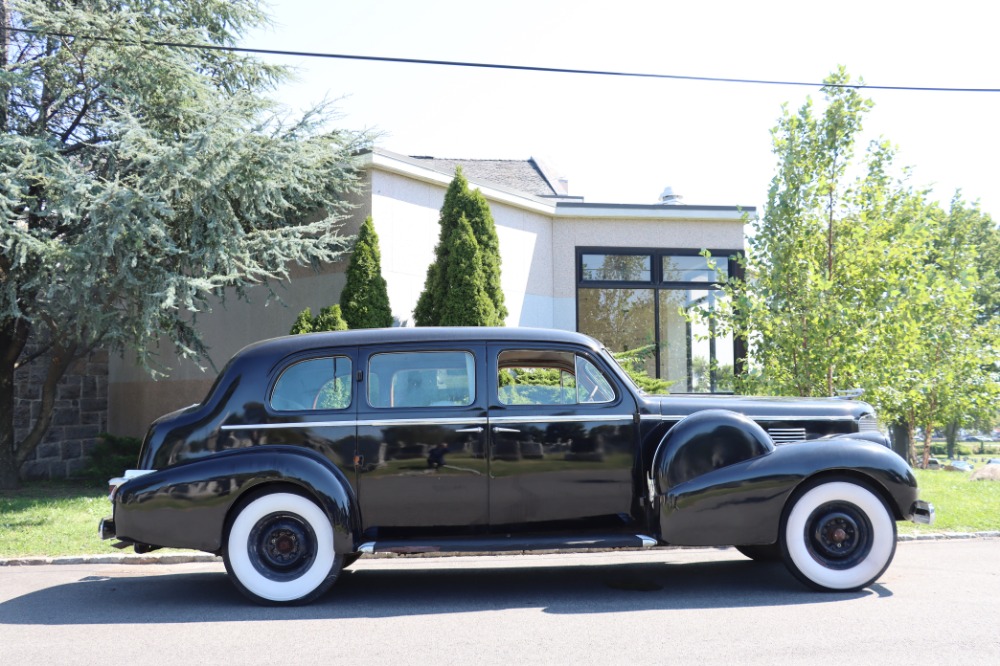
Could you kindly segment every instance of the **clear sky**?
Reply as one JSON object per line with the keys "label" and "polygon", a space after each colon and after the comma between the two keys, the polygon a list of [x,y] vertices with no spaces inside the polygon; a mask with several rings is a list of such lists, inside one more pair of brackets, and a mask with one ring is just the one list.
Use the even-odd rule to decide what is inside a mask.
{"label": "clear sky", "polygon": [[[953,0],[949,3],[883,0],[710,2],[550,0],[269,0],[275,28],[246,36],[242,45],[257,48],[669,74],[819,82],[839,65],[875,85],[1000,88],[997,28],[1000,23],[1000,3]],[[690,204],[763,206],[775,165],[769,137],[785,102],[797,109],[808,95],[821,100],[818,88],[640,79],[299,58],[270,58],[295,67],[298,79],[280,90],[280,99],[297,108],[326,97],[340,98],[344,128],[381,130],[380,147],[400,153],[455,158],[544,159],[569,180],[571,194],[584,196],[588,202],[652,203],[669,184]],[[877,104],[865,122],[866,139],[882,136],[898,146],[897,166],[911,166],[914,185],[934,187],[934,197],[946,203],[957,187],[1000,222],[1000,93],[865,91]]]}

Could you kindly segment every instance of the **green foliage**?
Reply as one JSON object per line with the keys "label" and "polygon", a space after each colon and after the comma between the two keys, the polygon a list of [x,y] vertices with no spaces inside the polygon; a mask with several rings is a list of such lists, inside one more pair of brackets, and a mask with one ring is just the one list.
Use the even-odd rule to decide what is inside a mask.
{"label": "green foliage", "polygon": [[634,349],[612,354],[622,368],[639,388],[645,392],[653,395],[669,393],[669,388],[676,382],[671,380],[659,379],[652,376],[646,371],[646,360],[655,353],[655,345],[648,345]]}
{"label": "green foliage", "polygon": [[496,324],[496,311],[487,293],[485,277],[480,269],[482,265],[482,255],[468,221],[463,213],[446,241],[450,249],[449,259],[443,273],[447,287],[438,305],[439,317],[436,325],[445,326],[488,326]]}
{"label": "green foliage", "polygon": [[349,264],[346,275],[346,284],[341,294],[340,303],[344,317],[350,329],[377,328],[391,327],[393,322],[386,282],[382,275],[379,241],[370,215],[362,224]]}
{"label": "green foliage", "polygon": [[135,468],[138,460],[141,446],[141,439],[130,437],[122,437],[105,433],[100,435],[100,439],[90,455],[90,463],[81,476],[89,480],[104,482],[111,478],[120,476],[124,470]]}
{"label": "green foliage", "polygon": [[348,330],[348,325],[342,315],[340,305],[332,305],[321,309],[317,316],[313,317],[310,308],[305,308],[297,317],[290,331],[290,335],[329,331],[341,331]]}
{"label": "green foliage", "polygon": [[[358,180],[350,158],[365,138],[331,128],[332,109],[324,104],[296,119],[265,96],[287,75],[284,69],[235,52],[157,46],[153,41],[231,46],[267,21],[257,0],[128,0],[80,3],[22,0],[8,7],[8,26],[30,30],[6,32],[7,44],[0,66],[0,277],[0,370],[1,402],[9,401],[14,366],[29,340],[53,347],[50,375],[57,378],[73,360],[100,346],[137,355],[141,362],[156,371],[157,347],[164,338],[183,356],[205,357],[196,317],[229,294],[245,299],[254,285],[270,296],[273,281],[284,279],[289,264],[318,265],[336,260],[348,246],[338,230]],[[51,400],[24,441],[15,443],[8,410],[0,426],[0,487],[15,484],[17,469],[39,443],[51,419]]]}
{"label": "green foliage", "polygon": [[298,315],[290,330],[290,335],[294,335],[310,333],[314,332],[314,319],[312,315],[311,309],[307,307]]}
{"label": "green foliage", "polygon": [[886,141],[872,142],[859,165],[853,161],[855,141],[871,103],[854,89],[838,87],[851,81],[842,69],[827,80],[825,109],[818,116],[809,101],[794,115],[786,110],[772,134],[779,162],[763,217],[752,222],[745,282],[731,279],[725,287],[728,297],[717,319],[750,342],[749,370],[740,377],[739,388],[747,392],[809,396],[832,395],[835,389],[861,386],[887,422],[905,422],[912,438],[918,426],[928,433],[954,419],[962,420],[997,401],[997,373],[989,369],[997,358],[998,318],[985,316],[976,301],[979,278],[975,247],[968,243],[970,224],[986,239],[991,224],[956,198],[948,212],[900,179],[891,177],[893,149]]}
{"label": "green foliage", "polygon": [[[464,233],[455,234],[463,218],[471,230],[473,240],[479,252],[478,263],[470,268],[478,275],[473,280],[479,284],[487,299],[489,312],[477,317],[468,316],[457,318],[483,322],[472,325],[503,326],[508,313],[501,288],[499,244],[492,215],[485,197],[477,190],[470,190],[460,166],[446,193],[440,216],[440,236],[435,251],[435,260],[428,268],[425,284],[414,311],[414,319],[419,326],[432,326],[451,325],[445,323],[445,301],[449,299],[453,286],[448,277],[456,272],[451,268],[456,243],[464,242]],[[476,289],[467,289],[468,308],[476,310],[482,307]],[[457,312],[453,311],[447,320],[455,320]],[[456,301],[452,298],[450,302],[453,308]],[[467,256],[470,251],[466,248],[463,252]]]}

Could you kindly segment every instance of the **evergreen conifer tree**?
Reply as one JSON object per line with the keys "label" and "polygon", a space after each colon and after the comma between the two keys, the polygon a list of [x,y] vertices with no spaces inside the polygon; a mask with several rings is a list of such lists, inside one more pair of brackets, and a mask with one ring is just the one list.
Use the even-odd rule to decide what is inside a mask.
{"label": "evergreen conifer tree", "polygon": [[486,291],[485,279],[482,270],[482,255],[470,224],[465,215],[461,213],[448,241],[450,249],[450,260],[444,272],[444,277],[448,286],[440,302],[440,318],[437,325],[446,326],[480,326],[491,325],[495,319],[496,311]]}
{"label": "evergreen conifer tree", "polygon": [[316,332],[349,330],[347,323],[343,318],[340,305],[333,305],[321,309],[317,316],[313,317],[310,308],[305,308],[297,317],[290,331],[291,335],[303,334]]}
{"label": "evergreen conifer tree", "polygon": [[348,330],[348,325],[342,315],[341,306],[337,304],[322,308],[320,312],[313,321],[313,332],[332,331],[343,331]]}
{"label": "evergreen conifer tree", "polygon": [[440,231],[439,242],[435,249],[435,260],[428,268],[425,286],[414,311],[416,323],[422,326],[443,325],[443,300],[454,286],[448,280],[452,249],[450,242],[455,236],[454,231],[459,225],[460,218],[464,216],[473,233],[473,237],[479,248],[480,263],[474,269],[481,274],[483,288],[491,304],[493,312],[482,325],[502,326],[505,322],[507,314],[500,282],[500,264],[499,245],[494,222],[488,203],[481,192],[471,190],[460,166],[446,193],[440,216]]}
{"label": "evergreen conifer tree", "polygon": [[307,307],[298,315],[289,332],[290,335],[295,335],[309,333],[313,332],[313,317],[310,308]]}
{"label": "evergreen conifer tree", "polygon": [[361,227],[346,274],[346,284],[341,294],[340,304],[344,320],[351,329],[392,327],[392,316],[386,282],[381,273],[381,263],[378,237],[375,230],[372,219],[369,215]]}

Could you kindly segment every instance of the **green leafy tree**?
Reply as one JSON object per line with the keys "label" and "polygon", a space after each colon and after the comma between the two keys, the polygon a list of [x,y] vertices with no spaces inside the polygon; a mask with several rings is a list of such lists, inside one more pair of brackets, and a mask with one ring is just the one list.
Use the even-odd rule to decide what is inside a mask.
{"label": "green leafy tree", "polygon": [[[257,0],[99,0],[86,3],[53,0],[0,0],[0,35],[5,45],[0,61],[0,341],[0,489],[17,485],[19,468],[42,439],[51,421],[58,381],[69,365],[98,347],[136,354],[147,367],[155,367],[155,347],[165,338],[184,356],[199,357],[207,353],[197,329],[197,317],[228,294],[244,299],[253,285],[268,292],[291,264],[317,265],[336,260],[347,247],[338,230],[357,180],[349,158],[364,138],[331,128],[332,112],[324,105],[294,119],[266,97],[286,70],[234,52],[164,46],[155,43],[199,43],[218,46],[235,46],[245,32],[267,23]],[[14,371],[30,362],[46,364],[40,410],[22,441],[14,439]]]}
{"label": "green leafy tree", "polygon": [[348,325],[342,314],[341,305],[332,305],[321,309],[319,314],[313,317],[310,308],[305,308],[297,317],[290,331],[291,335],[305,334],[317,332],[348,330]]}
{"label": "green leafy tree", "polygon": [[340,303],[344,318],[351,329],[392,327],[393,319],[385,280],[382,276],[379,241],[370,215],[362,225],[347,269],[345,286],[341,294]]}
{"label": "green leafy tree", "polygon": [[442,325],[443,303],[451,288],[447,278],[453,249],[448,242],[459,237],[452,232],[458,227],[460,218],[464,217],[472,230],[473,236],[480,251],[480,263],[475,269],[481,276],[484,291],[490,301],[493,312],[481,325],[503,326],[508,315],[501,286],[501,262],[495,224],[488,203],[480,191],[471,189],[459,166],[455,177],[449,185],[441,211],[439,241],[435,249],[435,259],[428,268],[424,289],[419,298],[414,311],[414,319],[419,326],[431,326]]}
{"label": "green leafy tree", "polygon": [[464,214],[460,214],[457,225],[453,229],[449,238],[444,240],[450,249],[449,258],[444,275],[448,288],[440,301],[438,326],[486,326],[495,324],[496,311],[486,289],[486,281],[480,268],[482,264],[482,254],[474,236],[472,228]]}
{"label": "green leafy tree", "polygon": [[809,101],[795,115],[786,110],[772,134],[779,162],[763,217],[753,224],[747,261],[747,281],[729,280],[718,321],[749,341],[749,366],[739,379],[741,391],[809,396],[832,395],[836,388],[862,387],[889,423],[901,423],[909,436],[910,449],[899,453],[915,459],[914,438],[918,427],[928,434],[951,419],[963,418],[979,403],[995,399],[996,377],[985,371],[996,348],[996,326],[977,317],[976,289],[979,279],[975,260],[946,212],[892,174],[893,148],[883,140],[871,143],[859,164],[854,161],[854,143],[871,103],[846,85],[851,81],[842,69],[827,80],[825,109],[818,116]]}

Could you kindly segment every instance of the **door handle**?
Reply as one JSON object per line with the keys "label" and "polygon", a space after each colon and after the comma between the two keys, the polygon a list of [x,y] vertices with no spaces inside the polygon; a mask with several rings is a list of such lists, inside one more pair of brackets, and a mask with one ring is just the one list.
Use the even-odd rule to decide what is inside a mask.
{"label": "door handle", "polygon": [[481,433],[484,428],[477,426],[475,427],[471,427],[459,429],[454,432],[461,433]]}
{"label": "door handle", "polygon": [[521,432],[518,429],[502,427],[498,426],[494,426],[492,430],[496,433],[517,433]]}

